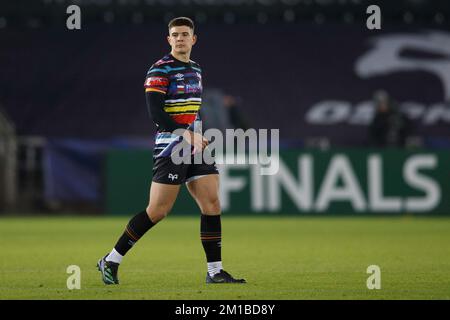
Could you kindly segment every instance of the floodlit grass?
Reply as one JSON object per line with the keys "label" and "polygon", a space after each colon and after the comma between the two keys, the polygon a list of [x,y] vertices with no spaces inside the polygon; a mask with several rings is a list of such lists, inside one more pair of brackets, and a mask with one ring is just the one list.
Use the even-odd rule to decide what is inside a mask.
{"label": "floodlit grass", "polygon": [[[450,218],[393,217],[389,218],[354,217],[226,217],[222,218],[223,234],[223,260],[225,269],[237,277],[245,277],[249,283],[242,285],[205,285],[206,263],[199,236],[199,218],[170,216],[144,236],[125,258],[119,270],[120,286],[105,286],[95,266],[98,259],[110,251],[128,221],[128,217],[52,217],[0,218],[0,299],[450,299]],[[370,275],[365,272],[370,264],[381,267],[381,290],[368,290],[365,283]],[[66,281],[70,275],[65,272],[69,265],[78,265],[81,269],[81,290],[67,290]]]}

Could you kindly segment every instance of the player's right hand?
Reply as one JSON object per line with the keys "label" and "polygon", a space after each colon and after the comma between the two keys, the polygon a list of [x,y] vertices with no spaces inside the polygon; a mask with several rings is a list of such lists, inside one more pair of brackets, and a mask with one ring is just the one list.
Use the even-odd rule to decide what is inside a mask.
{"label": "player's right hand", "polygon": [[183,134],[184,139],[190,144],[195,147],[194,148],[194,153],[200,150],[202,150],[208,145],[209,141],[200,134],[192,131],[190,130],[186,130]]}

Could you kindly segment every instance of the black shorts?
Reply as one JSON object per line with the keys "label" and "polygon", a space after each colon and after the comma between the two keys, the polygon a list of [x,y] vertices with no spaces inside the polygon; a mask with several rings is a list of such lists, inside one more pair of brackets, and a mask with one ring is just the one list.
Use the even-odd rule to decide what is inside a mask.
{"label": "black shorts", "polygon": [[166,157],[154,158],[153,171],[153,176],[152,181],[164,184],[178,185],[184,183],[191,181],[201,176],[212,174],[219,174],[217,167],[215,163],[211,164],[207,164],[203,162],[200,164],[174,164],[170,156]]}

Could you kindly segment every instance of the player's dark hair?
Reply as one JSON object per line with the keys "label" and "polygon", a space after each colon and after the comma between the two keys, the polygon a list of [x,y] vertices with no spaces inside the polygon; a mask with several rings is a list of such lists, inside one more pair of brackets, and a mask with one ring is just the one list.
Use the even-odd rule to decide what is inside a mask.
{"label": "player's dark hair", "polygon": [[187,26],[193,30],[194,32],[194,24],[193,20],[187,17],[178,17],[173,19],[169,22],[168,27],[169,31],[172,27],[181,26]]}

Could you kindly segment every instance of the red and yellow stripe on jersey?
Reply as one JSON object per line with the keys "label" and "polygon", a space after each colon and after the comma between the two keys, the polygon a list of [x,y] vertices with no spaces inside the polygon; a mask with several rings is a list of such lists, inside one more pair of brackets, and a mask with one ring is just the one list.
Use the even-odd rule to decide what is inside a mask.
{"label": "red and yellow stripe on jersey", "polygon": [[152,76],[147,78],[144,85],[145,89],[145,92],[158,92],[164,94],[166,94],[169,83],[169,81],[166,77]]}
{"label": "red and yellow stripe on jersey", "polygon": [[193,122],[200,108],[201,104],[201,98],[189,98],[185,99],[175,99],[165,100],[164,111],[168,113],[177,123],[185,124],[189,124]]}

